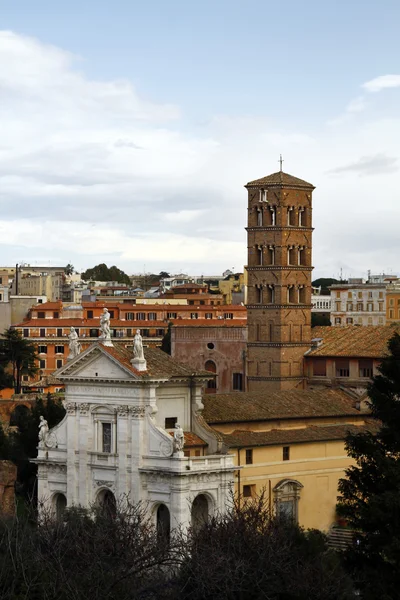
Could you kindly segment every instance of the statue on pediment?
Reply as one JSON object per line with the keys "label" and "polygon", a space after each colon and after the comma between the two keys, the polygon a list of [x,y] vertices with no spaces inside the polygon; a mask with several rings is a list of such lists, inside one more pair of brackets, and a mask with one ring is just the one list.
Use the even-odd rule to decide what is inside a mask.
{"label": "statue on pediment", "polygon": [[134,337],[133,346],[133,350],[134,358],[140,360],[144,360],[143,341],[141,334],[139,329],[138,328]]}
{"label": "statue on pediment", "polygon": [[77,356],[81,351],[81,344],[80,344],[78,335],[74,327],[70,327],[69,342],[69,354],[67,360],[71,360]]}

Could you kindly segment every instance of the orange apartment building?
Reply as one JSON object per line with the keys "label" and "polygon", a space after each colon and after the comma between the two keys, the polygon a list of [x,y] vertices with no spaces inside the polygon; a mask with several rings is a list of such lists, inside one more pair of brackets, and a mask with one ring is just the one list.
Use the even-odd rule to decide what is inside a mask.
{"label": "orange apartment building", "polygon": [[388,324],[393,323],[400,322],[400,284],[391,284],[386,287],[386,321]]}
{"label": "orange apartment building", "polygon": [[137,329],[141,330],[145,343],[153,345],[160,345],[170,323],[178,323],[182,326],[195,323],[229,323],[246,318],[246,309],[242,306],[232,305],[182,305],[164,304],[139,305],[116,302],[85,302],[80,305],[65,305],[60,301],[36,305],[31,310],[28,319],[13,326],[24,336],[35,342],[39,356],[39,378],[46,377],[62,366],[68,357],[70,327],[74,327],[78,333],[83,350],[98,338],[100,316],[105,306],[109,309],[111,320],[111,335],[117,340],[132,341]]}

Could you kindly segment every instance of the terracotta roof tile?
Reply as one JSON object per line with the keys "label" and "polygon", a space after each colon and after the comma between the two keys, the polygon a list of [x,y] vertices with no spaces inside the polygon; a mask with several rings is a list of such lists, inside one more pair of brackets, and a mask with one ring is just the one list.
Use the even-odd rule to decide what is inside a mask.
{"label": "terracotta roof tile", "polygon": [[281,445],[299,443],[321,442],[337,440],[344,440],[348,433],[361,433],[367,431],[376,432],[378,429],[378,425],[372,421],[359,426],[346,424],[340,425],[314,426],[296,429],[275,429],[264,432],[259,432],[236,430],[229,434],[222,434],[225,443],[230,447],[253,447],[269,445]]}
{"label": "terracotta roof tile", "polygon": [[276,172],[267,176],[247,183],[246,187],[272,186],[277,186],[299,188],[314,189],[313,185],[303,180],[281,171]]}
{"label": "terracotta roof tile", "polygon": [[[206,447],[208,444],[193,432],[184,432],[185,443],[184,446],[186,448],[200,446]],[[170,435],[173,436],[173,431],[169,431]]]}
{"label": "terracotta roof tile", "polygon": [[175,378],[188,377],[192,375],[209,378],[210,374],[205,371],[196,371],[187,366],[180,363],[171,358],[168,354],[157,348],[149,347],[144,347],[144,354],[147,364],[147,370],[140,372],[133,367],[130,361],[133,359],[133,353],[131,348],[127,347],[123,344],[116,344],[111,347],[100,345],[104,351],[112,356],[124,366],[138,377],[147,378]]}
{"label": "terracotta roof tile", "polygon": [[203,416],[209,424],[243,422],[282,419],[308,418],[361,415],[359,411],[353,407],[354,400],[340,390],[294,390],[271,392],[248,392],[225,394],[206,395],[203,399],[204,407]]}
{"label": "terracotta roof tile", "polygon": [[308,351],[306,356],[322,356],[329,357],[334,356],[380,358],[387,352],[387,345],[389,340],[396,331],[400,332],[400,326],[358,326],[351,325],[340,327],[314,327],[311,332],[313,339],[319,338],[323,340],[321,345]]}

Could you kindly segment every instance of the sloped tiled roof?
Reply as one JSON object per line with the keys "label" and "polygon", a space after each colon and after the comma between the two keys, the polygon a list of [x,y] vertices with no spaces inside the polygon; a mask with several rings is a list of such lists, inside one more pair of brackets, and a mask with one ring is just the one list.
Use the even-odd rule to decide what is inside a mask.
{"label": "sloped tiled roof", "polygon": [[312,328],[312,338],[317,338],[322,339],[321,345],[310,350],[305,356],[335,357],[340,356],[344,357],[379,358],[383,357],[388,351],[387,346],[389,340],[395,332],[400,332],[400,326],[360,326],[348,325],[350,326],[325,327],[321,326]]}
{"label": "sloped tiled roof", "polygon": [[354,400],[340,390],[292,390],[272,392],[250,392],[208,395],[203,398],[204,407],[203,416],[209,424],[287,419],[328,417],[360,416],[360,411],[353,407]]}
{"label": "sloped tiled roof", "polygon": [[277,172],[262,178],[248,182],[245,187],[274,186],[285,186],[295,188],[314,189],[313,185],[303,180],[281,171]]}
{"label": "sloped tiled roof", "polygon": [[132,366],[131,361],[133,357],[132,348],[127,348],[122,344],[115,345],[110,347],[99,344],[104,351],[115,359],[137,376],[141,378],[175,378],[188,377],[192,375],[199,376],[210,377],[209,373],[205,371],[197,371],[172,359],[169,355],[157,348],[147,347],[144,348],[144,354],[147,365],[147,370],[140,372]]}
{"label": "sloped tiled roof", "polygon": [[[184,435],[184,441],[185,439],[184,447],[187,448],[191,447],[202,446],[204,447],[208,445],[207,443],[194,433],[192,432],[186,432],[185,430]],[[169,434],[173,437],[174,432],[170,430]]]}
{"label": "sloped tiled roof", "polygon": [[346,424],[340,425],[313,426],[309,427],[294,429],[275,429],[263,432],[236,430],[229,434],[222,434],[225,443],[230,447],[234,447],[238,448],[263,446],[270,445],[280,445],[311,442],[321,442],[337,440],[344,440],[348,433],[362,433],[366,431],[374,432],[378,430],[378,425],[372,421],[359,426]]}

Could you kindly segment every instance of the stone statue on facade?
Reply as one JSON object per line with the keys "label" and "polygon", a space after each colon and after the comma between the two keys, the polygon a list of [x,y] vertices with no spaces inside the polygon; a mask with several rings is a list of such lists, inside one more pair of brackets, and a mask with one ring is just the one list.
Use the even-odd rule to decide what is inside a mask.
{"label": "stone statue on facade", "polygon": [[138,328],[134,337],[133,348],[134,359],[135,358],[136,358],[140,360],[144,360],[143,342],[141,334],[139,329]]}
{"label": "stone statue on facade", "polygon": [[182,427],[177,423],[176,422],[173,438],[174,455],[176,453],[182,455],[183,455],[183,450],[185,441],[184,434]]}
{"label": "stone statue on facade", "polygon": [[147,371],[147,363],[144,355],[143,344],[143,340],[139,328],[134,336],[133,345],[133,358],[131,361],[132,366],[139,371]]}
{"label": "stone statue on facade", "polygon": [[49,430],[47,419],[46,421],[43,416],[40,416],[39,426],[39,446],[44,447]]}
{"label": "stone statue on facade", "polygon": [[100,318],[100,335],[99,339],[102,340],[103,345],[112,346],[111,338],[110,321],[110,314],[107,308],[104,308],[102,314]]}
{"label": "stone statue on facade", "polygon": [[81,345],[79,341],[78,335],[74,327],[70,327],[69,341],[69,354],[67,360],[71,360],[77,356],[81,351]]}

